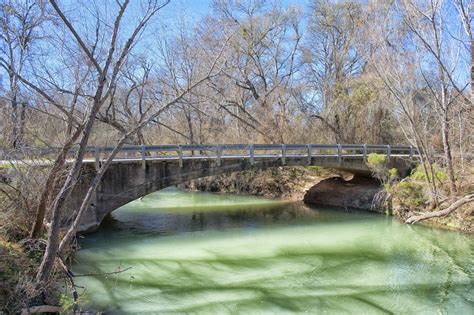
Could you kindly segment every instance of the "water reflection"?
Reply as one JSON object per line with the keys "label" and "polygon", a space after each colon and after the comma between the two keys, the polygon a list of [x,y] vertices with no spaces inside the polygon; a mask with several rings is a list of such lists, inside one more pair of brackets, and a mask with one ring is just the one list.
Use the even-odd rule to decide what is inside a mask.
{"label": "water reflection", "polygon": [[[337,313],[473,313],[472,281],[473,267],[473,239],[464,235],[420,227],[402,225],[387,218],[366,213],[349,213],[334,209],[312,209],[300,204],[283,204],[262,199],[229,196],[232,202],[224,202],[227,196],[174,191],[153,197],[158,204],[146,199],[149,208],[131,204],[114,214],[115,220],[107,222],[99,232],[85,238],[77,258],[75,273],[90,273],[109,272],[119,268],[133,267],[128,271],[114,275],[79,278],[79,284],[85,286],[92,306],[113,313],[155,312],[242,313],[322,312]],[[216,197],[212,211],[204,208],[200,211],[199,203],[205,204]],[[190,209],[189,199],[194,203],[195,209]],[[183,209],[175,206],[177,202],[182,203]]]}

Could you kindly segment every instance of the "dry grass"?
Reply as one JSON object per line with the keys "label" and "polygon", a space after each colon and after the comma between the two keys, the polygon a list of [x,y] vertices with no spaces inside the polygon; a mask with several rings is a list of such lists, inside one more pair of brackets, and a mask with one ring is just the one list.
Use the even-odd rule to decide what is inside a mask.
{"label": "dry grass", "polygon": [[33,302],[38,295],[35,285],[34,279],[44,251],[44,241],[34,241],[28,240],[29,234],[35,215],[35,209],[38,197],[38,193],[45,175],[45,169],[41,168],[12,166],[12,167],[0,169],[0,312],[13,313],[19,312],[22,308]]}
{"label": "dry grass", "polygon": [[38,263],[36,257],[27,253],[18,243],[12,243],[0,238],[0,312],[13,313],[18,311],[27,305],[31,298],[37,295],[35,290],[33,281]]}

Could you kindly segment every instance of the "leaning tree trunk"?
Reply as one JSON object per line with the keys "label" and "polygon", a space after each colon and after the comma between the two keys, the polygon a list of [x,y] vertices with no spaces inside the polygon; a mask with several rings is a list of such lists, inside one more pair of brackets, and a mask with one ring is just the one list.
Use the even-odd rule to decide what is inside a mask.
{"label": "leaning tree trunk", "polygon": [[78,177],[83,163],[83,160],[97,113],[102,103],[102,98],[105,82],[105,76],[103,73],[99,79],[99,83],[95,97],[94,95],[94,103],[88,115],[82,134],[77,154],[72,167],[63,185],[52,206],[52,213],[51,226],[48,235],[48,241],[44,255],[36,277],[37,282],[42,285],[46,284],[49,279],[59,247],[59,231],[62,211],[67,199],[76,183]]}
{"label": "leaning tree trunk", "polygon": [[[464,205],[469,203],[474,202],[474,194],[469,194],[458,200],[452,204],[447,208],[443,210],[431,212],[425,214],[414,216],[409,217],[406,221],[406,223],[412,224],[422,220],[425,220],[431,218],[439,217],[443,217],[448,215],[456,210],[460,207]],[[468,216],[474,210],[471,208],[472,209],[468,210]]]}
{"label": "leaning tree trunk", "polygon": [[48,174],[45,185],[40,196],[40,200],[36,210],[35,222],[34,222],[30,236],[32,238],[38,238],[41,236],[43,229],[43,223],[46,213],[47,205],[51,195],[55,189],[58,175],[63,168],[65,163],[66,157],[69,151],[72,147],[74,143],[82,132],[82,127],[78,127],[74,134],[70,137],[66,144],[64,145],[53,164],[53,165]]}

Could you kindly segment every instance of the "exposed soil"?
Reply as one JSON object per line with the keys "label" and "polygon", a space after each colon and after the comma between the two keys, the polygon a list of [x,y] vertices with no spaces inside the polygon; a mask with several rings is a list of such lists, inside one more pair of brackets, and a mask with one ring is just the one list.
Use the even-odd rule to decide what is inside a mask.
{"label": "exposed soil", "polygon": [[212,192],[222,192],[263,196],[270,198],[275,198],[289,200],[302,200],[307,190],[323,179],[334,174],[322,169],[315,167],[281,167],[264,170],[248,171],[207,177],[199,179],[180,185],[181,188]]}
{"label": "exposed soil", "polygon": [[321,205],[343,207],[377,211],[378,212],[383,212],[382,208],[379,204],[376,199],[377,194],[381,192],[382,188],[380,184],[377,180],[363,177],[356,176],[349,180],[346,180],[341,177],[333,177],[322,180],[308,190],[304,197],[304,201],[307,203]]}

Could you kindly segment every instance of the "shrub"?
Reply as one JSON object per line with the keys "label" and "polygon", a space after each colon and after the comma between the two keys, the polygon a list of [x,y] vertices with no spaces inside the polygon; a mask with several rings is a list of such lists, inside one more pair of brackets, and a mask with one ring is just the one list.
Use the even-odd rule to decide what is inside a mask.
{"label": "shrub", "polygon": [[398,170],[396,168],[392,168],[389,170],[389,174],[393,177],[399,176],[398,175]]}
{"label": "shrub", "polygon": [[380,154],[374,153],[370,153],[367,158],[367,164],[372,171],[374,176],[374,177],[378,178],[381,182],[386,183],[388,180],[389,175],[388,174],[387,168],[385,162],[385,156]]}
{"label": "shrub", "polygon": [[[447,176],[447,175],[445,171],[440,168],[437,164],[434,164],[433,166],[435,178],[442,183],[446,182]],[[421,165],[418,165],[412,172],[410,176],[412,179],[419,180],[424,180],[424,174]],[[429,180],[432,180],[432,176],[430,171],[428,174]]]}
{"label": "shrub", "polygon": [[392,187],[392,193],[393,197],[397,200],[397,203],[407,208],[420,207],[424,205],[427,200],[424,191],[424,187],[422,183],[412,181],[408,179],[408,180],[403,181]]}
{"label": "shrub", "polygon": [[386,157],[383,155],[375,153],[370,153],[367,158],[367,162],[370,167],[378,167],[383,165]]}

